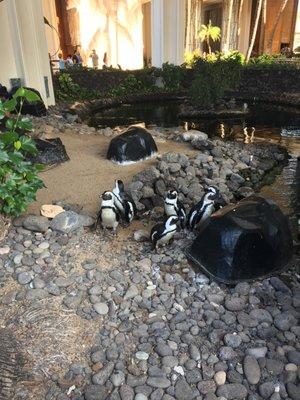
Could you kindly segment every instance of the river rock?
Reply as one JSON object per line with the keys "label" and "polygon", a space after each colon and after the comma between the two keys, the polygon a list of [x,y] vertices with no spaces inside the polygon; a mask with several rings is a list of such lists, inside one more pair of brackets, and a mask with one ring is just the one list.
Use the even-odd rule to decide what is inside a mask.
{"label": "river rock", "polygon": [[114,369],[114,363],[112,362],[108,362],[99,372],[94,375],[93,376],[92,380],[94,384],[99,385],[104,385],[111,375]]}
{"label": "river rock", "polygon": [[84,395],[86,400],[106,400],[108,395],[108,391],[106,387],[101,385],[88,385],[85,389]]}
{"label": "river rock", "polygon": [[229,383],[231,384],[226,384],[222,386],[220,386],[217,390],[217,396],[226,398],[228,400],[245,399],[248,393],[246,388],[244,385],[237,383]]}
{"label": "river rock", "polygon": [[252,356],[246,356],[244,359],[243,365],[244,373],[246,377],[246,378],[250,384],[255,385],[259,382],[261,375],[261,373],[259,365],[256,359]]}
{"label": "river rock", "polygon": [[35,232],[39,232],[43,233],[47,231],[49,227],[49,222],[47,218],[42,216],[30,215],[26,216],[23,221],[23,226],[24,228]]}
{"label": "river rock", "polygon": [[63,233],[69,233],[83,226],[82,221],[79,215],[79,214],[76,213],[72,211],[64,211],[56,216],[51,222],[50,224],[50,228],[55,231],[57,231]]}
{"label": "river rock", "polygon": [[289,329],[297,324],[297,320],[296,319],[293,315],[288,312],[284,312],[275,316],[274,321],[274,325],[279,329],[283,331],[288,331]]}

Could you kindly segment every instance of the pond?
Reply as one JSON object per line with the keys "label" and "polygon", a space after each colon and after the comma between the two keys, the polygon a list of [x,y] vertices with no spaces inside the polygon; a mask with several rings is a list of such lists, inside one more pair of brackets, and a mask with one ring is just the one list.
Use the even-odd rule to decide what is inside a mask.
{"label": "pond", "polygon": [[147,127],[156,127],[169,128],[181,126],[185,129],[195,129],[203,131],[212,137],[220,137],[226,140],[242,140],[249,143],[257,143],[264,141],[276,143],[286,147],[292,157],[290,161],[274,184],[263,189],[262,194],[275,200],[285,212],[292,217],[293,224],[296,224],[296,213],[300,213],[300,161],[296,159],[300,154],[300,109],[296,110],[285,107],[272,106],[259,103],[250,105],[248,114],[242,117],[226,118],[207,118],[184,120],[179,118],[181,101],[165,101],[163,102],[152,102],[132,104],[124,104],[120,107],[103,110],[94,114],[89,121],[89,125],[99,128],[121,126],[144,122]]}

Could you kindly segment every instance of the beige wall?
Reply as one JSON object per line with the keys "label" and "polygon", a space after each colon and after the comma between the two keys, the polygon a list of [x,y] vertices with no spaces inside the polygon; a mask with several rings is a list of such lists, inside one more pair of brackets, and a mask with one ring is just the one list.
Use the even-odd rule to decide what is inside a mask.
{"label": "beige wall", "polygon": [[[11,78],[20,78],[23,85],[37,89],[40,93],[46,105],[50,105],[55,103],[52,85],[51,73],[49,63],[47,44],[44,26],[42,5],[40,0],[5,0],[0,3],[0,52],[1,56],[0,65],[0,81],[6,84],[10,88],[9,82]],[[45,82],[45,77],[48,81],[48,85],[49,93],[47,93]]]}

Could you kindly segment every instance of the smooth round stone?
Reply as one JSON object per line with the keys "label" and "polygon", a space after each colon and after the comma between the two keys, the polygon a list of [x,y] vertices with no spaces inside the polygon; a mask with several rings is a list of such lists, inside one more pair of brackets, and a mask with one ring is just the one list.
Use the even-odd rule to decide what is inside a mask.
{"label": "smooth round stone", "polygon": [[101,315],[105,315],[108,314],[109,309],[106,303],[102,303],[101,302],[93,304],[93,307],[96,312]]}
{"label": "smooth round stone", "polygon": [[135,397],[134,400],[147,400],[148,398],[146,395],[142,393],[138,393]]}
{"label": "smooth round stone", "polygon": [[226,372],[224,371],[218,371],[214,376],[214,380],[218,386],[224,385],[226,381]]}
{"label": "smooth round stone", "polygon": [[50,246],[48,242],[43,242],[41,243],[40,243],[38,247],[41,249],[45,250],[49,248],[49,246]]}
{"label": "smooth round stone", "polygon": [[23,255],[19,254],[15,256],[14,258],[14,262],[17,266],[18,265],[21,263],[22,259],[22,256]]}
{"label": "smooth round stone", "polygon": [[297,372],[297,368],[298,369],[296,364],[290,363],[289,363],[285,365],[285,370],[291,372]]}
{"label": "smooth round stone", "polygon": [[148,360],[149,356],[149,354],[145,352],[141,351],[138,351],[135,355],[138,360]]}
{"label": "smooth round stone", "polygon": [[1,247],[0,250],[0,255],[5,255],[9,253],[10,251],[10,247],[8,246],[3,246],[5,247]]}

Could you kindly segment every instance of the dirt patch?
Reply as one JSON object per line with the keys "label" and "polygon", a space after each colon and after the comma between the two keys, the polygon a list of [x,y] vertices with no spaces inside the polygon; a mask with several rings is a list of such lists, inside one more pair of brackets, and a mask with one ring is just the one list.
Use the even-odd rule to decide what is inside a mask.
{"label": "dirt patch", "polygon": [[[121,166],[113,163],[106,159],[106,154],[109,143],[111,139],[100,135],[79,135],[68,133],[64,133],[61,138],[71,160],[55,168],[51,168],[41,173],[41,177],[47,187],[38,192],[37,197],[37,201],[29,207],[28,211],[34,213],[39,213],[42,204],[50,204],[56,200],[63,200],[70,203],[76,203],[82,205],[85,211],[96,213],[99,206],[99,195],[105,191],[111,189],[116,178],[121,179],[126,183],[130,182],[132,176],[156,163],[156,159],[153,158],[130,165]],[[187,154],[196,152],[189,148],[187,144],[168,141],[162,141],[156,139],[159,155],[171,151],[182,152]]]}

